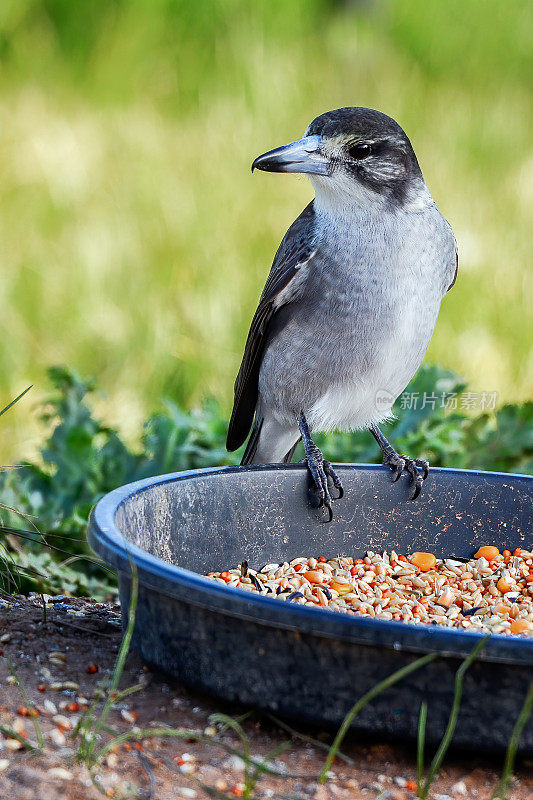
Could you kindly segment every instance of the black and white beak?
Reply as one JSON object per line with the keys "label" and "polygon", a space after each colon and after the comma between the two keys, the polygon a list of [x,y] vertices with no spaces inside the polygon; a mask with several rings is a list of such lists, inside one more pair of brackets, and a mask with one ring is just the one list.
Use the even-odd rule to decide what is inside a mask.
{"label": "black and white beak", "polygon": [[269,151],[257,157],[252,164],[252,173],[256,168],[264,171],[294,173],[307,173],[323,175],[327,175],[329,171],[329,165],[327,160],[320,152],[321,136],[313,135]]}

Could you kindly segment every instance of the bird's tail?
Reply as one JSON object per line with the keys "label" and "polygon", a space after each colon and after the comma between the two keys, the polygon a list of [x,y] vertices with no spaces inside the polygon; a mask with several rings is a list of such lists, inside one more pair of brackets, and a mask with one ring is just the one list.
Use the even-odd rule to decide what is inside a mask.
{"label": "bird's tail", "polygon": [[251,434],[240,465],[247,465],[255,463],[289,463],[300,439],[295,431],[284,429],[270,418],[265,422],[264,416],[256,416]]}

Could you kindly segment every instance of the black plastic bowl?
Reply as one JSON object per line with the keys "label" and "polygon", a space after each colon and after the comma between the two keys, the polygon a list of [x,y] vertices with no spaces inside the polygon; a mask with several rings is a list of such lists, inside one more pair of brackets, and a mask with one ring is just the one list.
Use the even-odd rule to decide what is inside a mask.
{"label": "black plastic bowl", "polygon": [[[113,491],[98,502],[91,515],[88,540],[96,553],[117,569],[123,613],[126,618],[131,581],[131,558],[138,569],[139,595],[133,646],[143,659],[187,683],[226,699],[323,724],[338,724],[354,701],[379,681],[425,653],[438,652],[439,658],[376,698],[354,721],[357,729],[395,736],[415,736],[421,700],[428,700],[427,740],[434,741],[443,734],[452,703],[455,671],[479,640],[479,633],[356,617],[298,605],[228,587],[202,577],[202,573],[235,566],[244,558],[255,567],[304,555],[362,555],[366,550],[431,551],[440,556],[470,557],[483,543],[501,548],[532,547],[533,478],[527,476],[440,469],[432,469],[419,499],[409,503],[407,477],[392,485],[389,468],[339,464],[346,497],[334,504],[334,520],[326,525],[306,501],[307,471],[300,465],[196,470],[147,479]],[[533,639],[494,634],[466,676],[461,711],[454,739],[456,745],[494,749],[506,747],[533,674]],[[533,753],[533,723],[531,719],[522,736],[521,750]]]}

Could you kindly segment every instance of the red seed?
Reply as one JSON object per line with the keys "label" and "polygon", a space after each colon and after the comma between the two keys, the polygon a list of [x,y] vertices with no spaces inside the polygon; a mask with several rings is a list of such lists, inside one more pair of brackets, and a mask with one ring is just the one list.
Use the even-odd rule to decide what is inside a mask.
{"label": "red seed", "polygon": [[99,671],[99,667],[95,664],[89,664],[87,668],[87,673],[90,674],[94,674],[98,672]]}
{"label": "red seed", "polygon": [[413,780],[408,780],[405,786],[406,790],[413,791],[413,792],[417,790],[417,785],[415,781]]}
{"label": "red seed", "polygon": [[42,684],[39,684],[37,688],[40,693],[41,691],[41,693],[46,691],[46,685]]}
{"label": "red seed", "polygon": [[79,710],[79,704],[76,702],[71,702],[67,707],[68,711],[75,713]]}
{"label": "red seed", "polygon": [[327,563],[327,559],[325,557],[321,556],[318,559],[319,562],[322,563]]}

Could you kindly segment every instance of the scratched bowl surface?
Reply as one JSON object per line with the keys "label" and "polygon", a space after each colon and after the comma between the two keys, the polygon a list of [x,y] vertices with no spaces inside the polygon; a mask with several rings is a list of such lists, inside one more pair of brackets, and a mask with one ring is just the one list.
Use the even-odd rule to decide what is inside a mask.
{"label": "scratched bowl surface", "polygon": [[[433,468],[418,500],[408,501],[408,477],[392,484],[388,467],[338,464],[346,496],[334,504],[334,520],[326,525],[306,501],[307,475],[301,464],[195,470],[150,478],[112,491],[96,504],[89,523],[88,539],[95,552],[117,569],[123,613],[126,618],[131,582],[131,559],[136,565],[140,585],[133,646],[143,659],[186,683],[233,702],[324,725],[338,725],[354,702],[381,679],[426,653],[437,653],[439,657],[373,700],[356,719],[353,728],[380,735],[415,737],[421,700],[428,701],[427,739],[435,742],[445,729],[452,702],[455,671],[480,638],[476,633],[345,615],[280,601],[227,587],[202,577],[203,573],[235,566],[244,558],[255,568],[304,555],[360,555],[367,550],[430,551],[440,556],[470,557],[483,543],[501,548],[533,547],[533,478],[527,476]],[[493,635],[466,676],[461,710],[454,739],[455,745],[496,750],[506,747],[533,673],[533,639]],[[522,736],[521,750],[533,753],[533,723],[531,719]]]}

